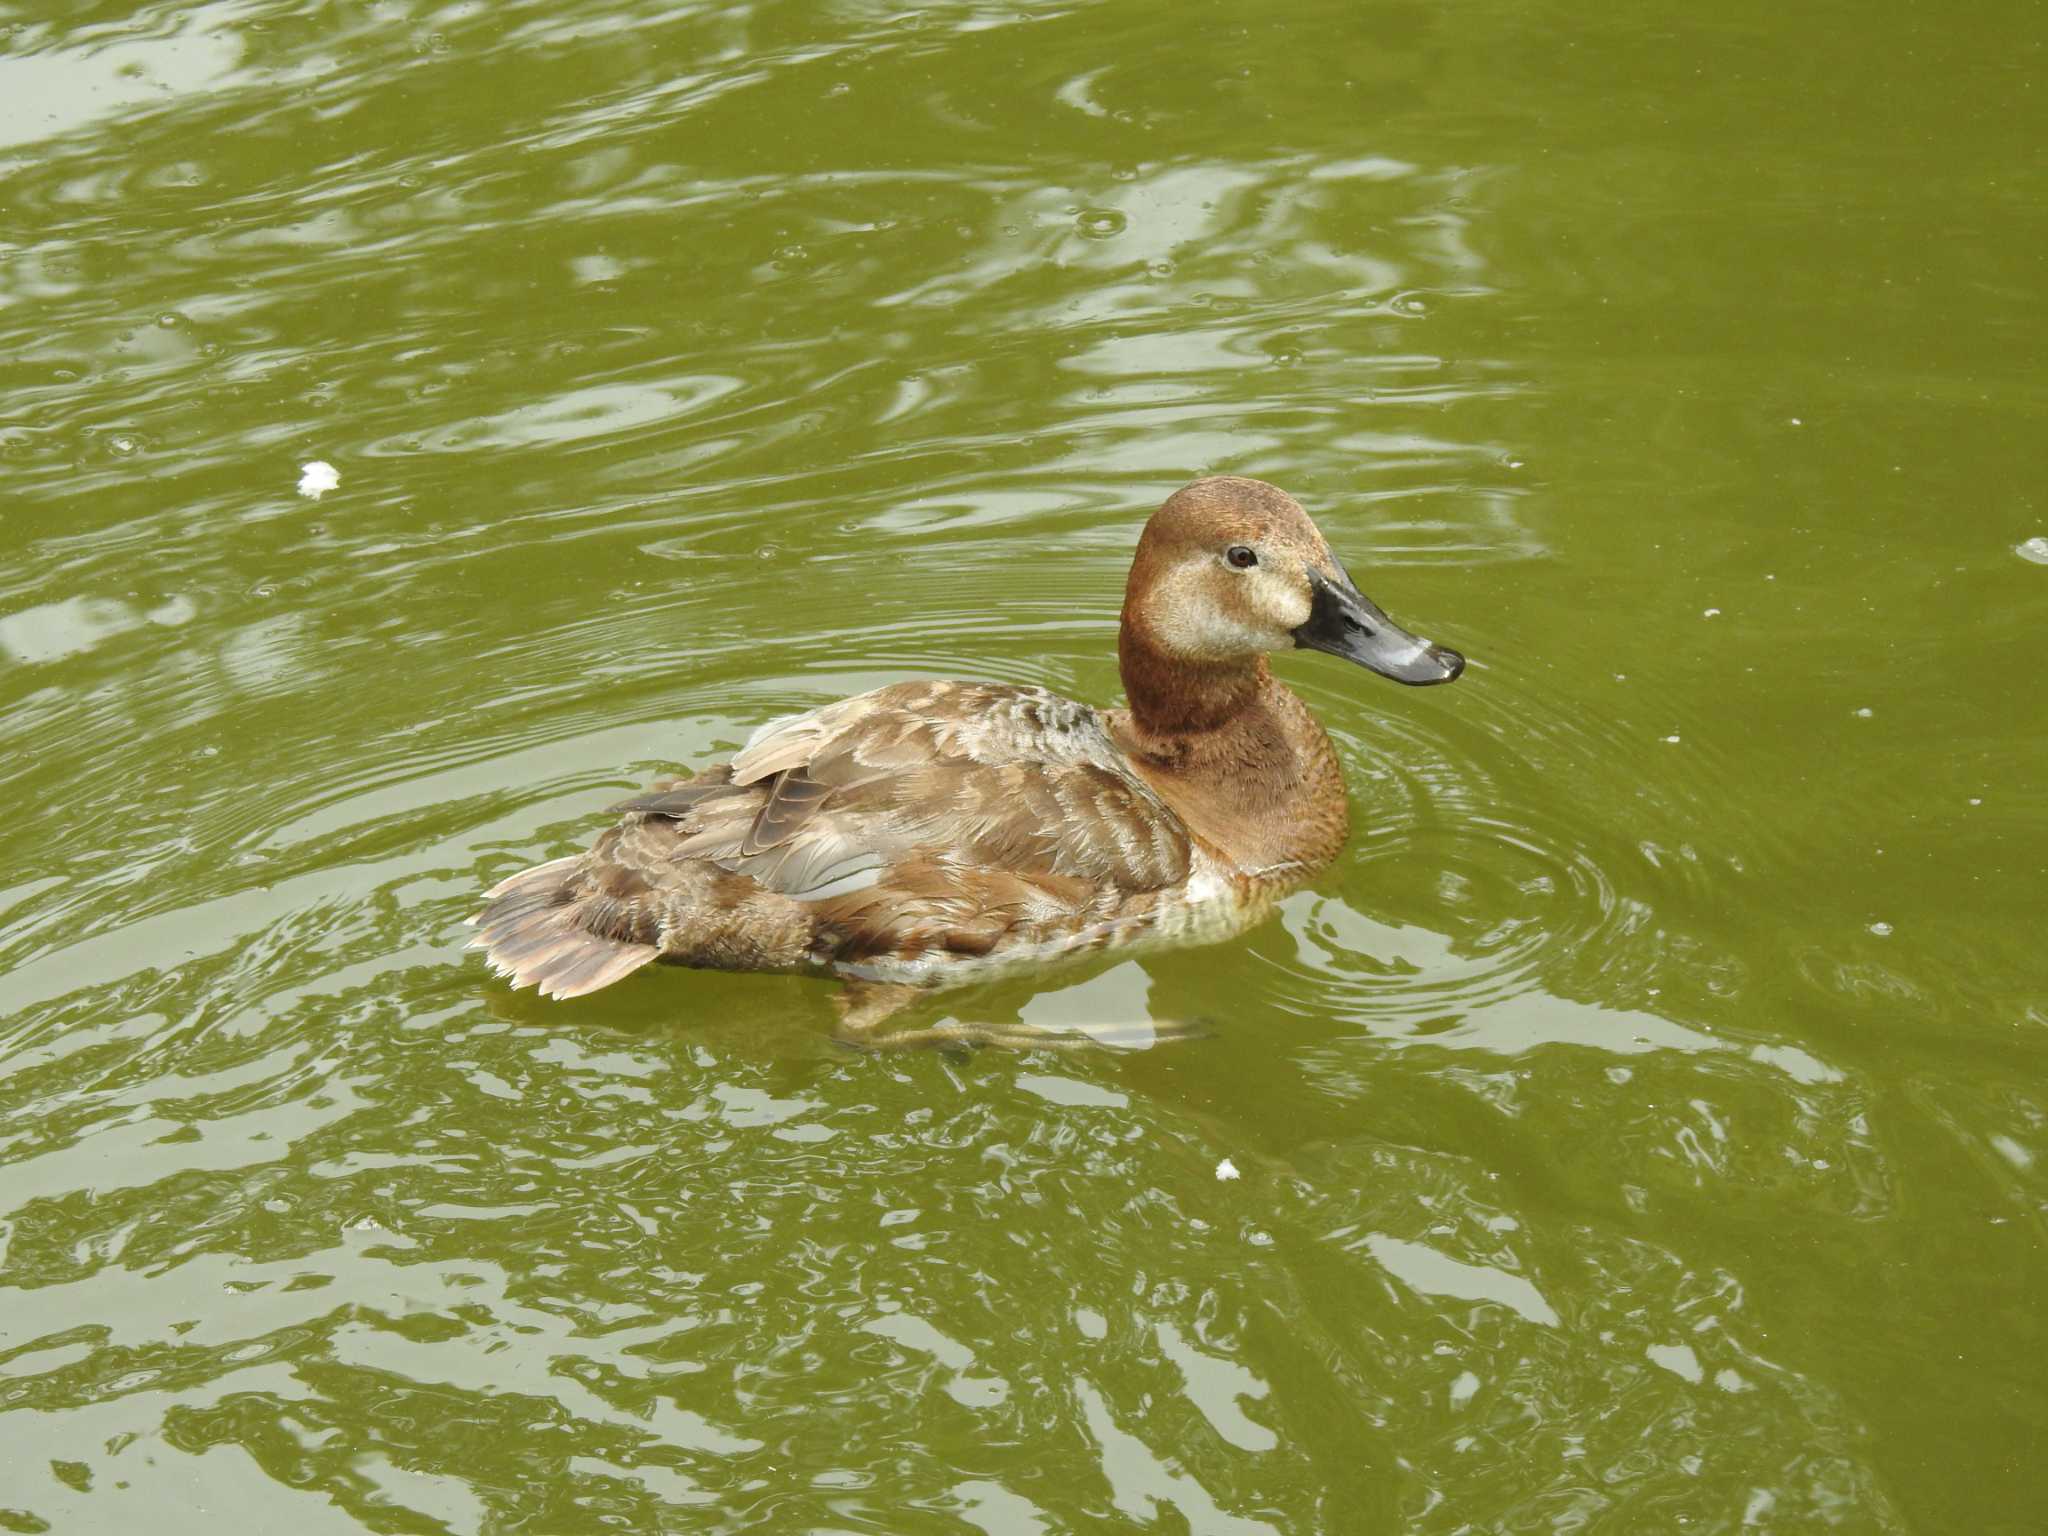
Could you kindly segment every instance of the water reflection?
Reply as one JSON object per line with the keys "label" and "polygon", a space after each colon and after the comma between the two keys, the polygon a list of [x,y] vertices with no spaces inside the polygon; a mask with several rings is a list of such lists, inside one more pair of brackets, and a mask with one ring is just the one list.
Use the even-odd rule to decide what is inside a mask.
{"label": "water reflection", "polygon": [[123,25],[78,26],[64,34],[50,23],[11,26],[8,53],[0,65],[0,148],[69,136],[105,117],[230,86],[245,52],[239,29],[261,12],[257,5],[211,4],[172,14],[160,9]]}

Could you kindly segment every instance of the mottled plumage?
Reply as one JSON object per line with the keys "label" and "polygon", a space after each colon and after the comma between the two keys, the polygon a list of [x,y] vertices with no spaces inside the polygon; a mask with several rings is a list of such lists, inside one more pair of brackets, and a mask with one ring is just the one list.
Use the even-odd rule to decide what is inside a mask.
{"label": "mottled plumage", "polygon": [[1356,592],[1305,513],[1285,494],[1255,481],[1218,477],[1180,491],[1149,522],[1132,571],[1118,648],[1131,709],[1104,713],[1036,688],[965,682],[902,682],[763,726],[733,759],[614,806],[621,818],[588,852],[521,872],[489,891],[474,943],[500,973],[557,998],[587,994],[656,959],[707,968],[822,972],[870,982],[934,984],[1135,938],[1201,938],[1242,926],[1335,854],[1346,833],[1345,791],[1327,738],[1299,700],[1272,677],[1263,652],[1303,645],[1336,651],[1409,682],[1449,680],[1463,660],[1399,631]]}

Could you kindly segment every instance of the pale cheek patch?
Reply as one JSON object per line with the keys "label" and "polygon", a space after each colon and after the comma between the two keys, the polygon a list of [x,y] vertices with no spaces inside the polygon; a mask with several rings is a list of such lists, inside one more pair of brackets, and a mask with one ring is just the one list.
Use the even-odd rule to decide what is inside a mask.
{"label": "pale cheek patch", "polygon": [[1268,632],[1215,609],[1195,612],[1171,607],[1154,626],[1154,631],[1169,654],[1191,659],[1223,660],[1275,648],[1275,643]]}
{"label": "pale cheek patch", "polygon": [[1192,659],[1225,660],[1293,648],[1293,631],[1311,618],[1312,596],[1275,571],[1227,572],[1210,558],[1201,557],[1178,564],[1147,594],[1143,606],[1150,628],[1170,654]]}
{"label": "pale cheek patch", "polygon": [[1276,580],[1259,584],[1255,598],[1264,616],[1275,630],[1282,632],[1281,645],[1291,644],[1291,632],[1309,620],[1312,612],[1312,598],[1308,592]]}
{"label": "pale cheek patch", "polygon": [[1179,569],[1153,593],[1145,606],[1152,630],[1170,654],[1190,659],[1227,660],[1287,647],[1291,643],[1290,628],[1268,613],[1266,595],[1248,582],[1219,586],[1215,571],[1205,562]]}

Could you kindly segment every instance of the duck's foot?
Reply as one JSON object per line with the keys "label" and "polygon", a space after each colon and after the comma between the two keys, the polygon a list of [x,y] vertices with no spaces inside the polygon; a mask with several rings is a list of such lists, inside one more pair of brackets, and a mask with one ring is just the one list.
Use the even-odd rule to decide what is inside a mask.
{"label": "duck's foot", "polygon": [[870,1050],[933,1048],[961,1050],[982,1047],[1016,1050],[1103,1048],[1138,1051],[1158,1044],[1203,1038],[1213,1032],[1205,1022],[1194,1020],[1154,1020],[1078,1023],[1044,1026],[1022,1023],[978,1023],[949,1019],[926,1025],[892,1024],[893,1016],[929,992],[915,986],[849,981],[837,1000],[841,1020],[835,1038],[848,1047]]}
{"label": "duck's foot", "polygon": [[848,980],[834,998],[834,1004],[840,1017],[836,1036],[846,1043],[862,1043],[862,1037],[878,1032],[890,1017],[926,993],[924,989],[915,986],[856,980]]}

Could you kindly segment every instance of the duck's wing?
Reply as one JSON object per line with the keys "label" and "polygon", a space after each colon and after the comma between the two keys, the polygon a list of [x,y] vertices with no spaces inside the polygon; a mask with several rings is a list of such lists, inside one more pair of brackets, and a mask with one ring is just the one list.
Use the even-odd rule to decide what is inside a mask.
{"label": "duck's wing", "polygon": [[1127,767],[1096,711],[1038,688],[936,682],[893,685],[763,727],[723,772],[622,805],[627,813],[674,819],[683,834],[671,856],[701,858],[799,900],[821,900],[865,888],[910,865],[1084,883],[1097,889],[1132,893],[1159,890],[1187,878],[1190,842],[1181,820]]}
{"label": "duck's wing", "polygon": [[732,761],[620,804],[621,819],[587,853],[518,874],[489,892],[475,941],[499,972],[561,998],[596,990],[658,957],[726,969],[802,969],[828,963],[932,954],[985,954],[1005,943],[1076,943],[1136,920],[1190,872],[1190,835],[1180,819],[1127,766],[1096,712],[1041,690],[959,682],[896,685],[764,727]]}

